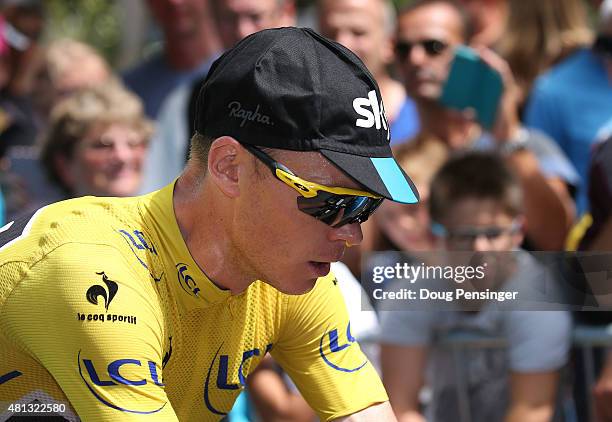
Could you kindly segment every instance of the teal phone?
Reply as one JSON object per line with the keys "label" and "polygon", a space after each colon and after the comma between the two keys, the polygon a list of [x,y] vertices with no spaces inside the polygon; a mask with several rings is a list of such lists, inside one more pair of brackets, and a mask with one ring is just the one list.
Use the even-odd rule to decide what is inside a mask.
{"label": "teal phone", "polygon": [[469,109],[473,110],[477,121],[486,129],[491,129],[495,121],[499,104],[503,90],[503,82],[500,74],[484,62],[472,48],[465,46],[460,46],[455,49],[455,54],[448,77],[444,85],[439,102],[448,107],[462,111]]}

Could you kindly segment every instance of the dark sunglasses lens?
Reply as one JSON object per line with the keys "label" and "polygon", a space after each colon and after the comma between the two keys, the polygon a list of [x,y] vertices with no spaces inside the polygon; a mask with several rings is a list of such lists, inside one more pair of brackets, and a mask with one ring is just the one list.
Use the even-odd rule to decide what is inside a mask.
{"label": "dark sunglasses lens", "polygon": [[338,222],[334,224],[334,227],[340,227],[346,224],[359,223],[365,222],[374,212],[378,207],[382,203],[383,199],[376,199],[368,197],[355,197],[344,209],[344,213]]}
{"label": "dark sunglasses lens", "polygon": [[487,227],[489,228],[478,229],[474,228],[470,229],[463,229],[457,230],[451,233],[451,237],[455,239],[460,241],[473,242],[476,238],[480,237],[484,237],[490,240],[494,240],[500,237],[504,232],[504,228],[494,227]]}
{"label": "dark sunglasses lens", "polygon": [[366,197],[337,195],[326,192],[319,192],[318,196],[311,198],[297,197],[298,208],[302,211],[333,227],[339,227],[346,224],[357,222],[361,223],[369,217],[381,203],[383,199],[377,199]]}
{"label": "dark sunglasses lens", "polygon": [[483,230],[483,235],[489,240],[495,239],[499,237],[503,234],[504,230],[500,228],[497,228],[493,227],[495,228],[490,228]]}
{"label": "dark sunglasses lens", "polygon": [[312,216],[324,222],[329,225],[332,225],[338,214],[342,209],[342,205],[344,197],[321,191],[316,197],[308,198],[299,196],[297,199],[298,208],[303,212]]}
{"label": "dark sunglasses lens", "polygon": [[[430,56],[437,56],[443,53],[448,46],[447,44],[438,40],[432,39],[430,40],[425,40],[417,42],[425,51],[426,54]],[[401,60],[405,60],[410,53],[415,43],[412,43],[404,41],[398,41],[395,46],[395,51],[397,58]]]}
{"label": "dark sunglasses lens", "polygon": [[431,56],[435,56],[439,55],[446,49],[447,45],[444,43],[438,40],[427,40],[422,42],[422,44],[427,54]]}

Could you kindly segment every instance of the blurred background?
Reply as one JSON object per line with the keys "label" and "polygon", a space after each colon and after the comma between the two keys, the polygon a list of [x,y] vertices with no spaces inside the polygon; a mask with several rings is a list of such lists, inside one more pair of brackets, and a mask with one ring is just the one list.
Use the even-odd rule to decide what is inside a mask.
{"label": "blurred background", "polygon": [[[188,158],[197,93],[213,61],[245,36],[262,29],[283,26],[308,26],[345,45],[361,58],[380,85],[395,156],[417,186],[422,200],[419,205],[384,204],[362,227],[365,240],[333,268],[343,290],[351,318],[353,334],[381,374],[399,421],[612,421],[612,313],[604,298],[612,294],[612,96],[612,1],[584,0],[98,0],[0,0],[0,221],[7,222],[56,201],[84,195],[125,196],[147,193],[174,181]],[[531,290],[539,282],[532,275],[551,273],[553,297],[569,306],[554,310],[498,310],[495,301],[482,300],[468,309],[459,301],[446,311],[389,310],[373,296],[372,269],[401,262],[443,266],[452,252],[471,252],[479,260],[494,259],[497,273],[473,291]],[[276,363],[267,359],[248,380],[248,393],[241,396],[229,420],[310,421],[317,417]],[[596,279],[587,277],[578,257],[599,253]],[[402,289],[401,280],[385,280],[385,289]]]}

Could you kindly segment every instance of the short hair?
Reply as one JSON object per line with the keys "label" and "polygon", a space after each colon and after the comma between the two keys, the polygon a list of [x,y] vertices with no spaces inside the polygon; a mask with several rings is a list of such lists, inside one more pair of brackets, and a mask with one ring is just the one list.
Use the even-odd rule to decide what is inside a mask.
{"label": "short hair", "polygon": [[200,133],[196,131],[192,137],[190,142],[189,155],[188,160],[197,160],[201,164],[203,172],[206,173],[207,171],[208,155],[212,144],[215,139],[209,136]]}
{"label": "short hair", "polygon": [[48,131],[42,140],[41,161],[50,179],[64,189],[65,193],[71,193],[70,187],[66,185],[59,175],[56,165],[56,157],[61,156],[69,160],[73,158],[75,149],[91,129],[100,124],[123,123],[140,132],[145,139],[149,139],[153,132],[152,123],[145,117],[141,100],[129,91],[119,82],[115,80],[77,91],[58,102],[51,112]]}
{"label": "short hair", "polygon": [[523,213],[523,199],[522,190],[516,178],[500,156],[491,153],[469,152],[451,158],[439,171],[433,179],[430,190],[429,212],[432,220],[440,222],[451,212],[454,204],[465,199],[492,200],[498,203],[506,214],[515,217]]}
{"label": "short hair", "polygon": [[[397,24],[397,15],[395,6],[391,0],[371,0],[376,1],[383,7],[382,14],[383,19],[382,23],[384,31],[387,36],[393,36],[395,32]],[[322,11],[325,2],[330,1],[333,3],[337,0],[318,0],[316,6],[317,4],[317,13],[319,16],[319,23],[321,16]]]}
{"label": "short hair", "polygon": [[[209,4],[212,8],[213,11],[218,11],[218,7],[221,2],[226,1],[224,0],[210,0]],[[283,6],[288,0],[276,0],[276,4],[279,8]],[[292,1],[294,0],[290,0]]]}
{"label": "short hair", "polygon": [[[213,142],[217,139],[207,135],[204,135],[196,131],[192,137],[190,143],[188,160],[197,160],[197,165],[201,166],[202,176],[205,176],[208,170],[207,166],[208,164],[208,156]],[[263,174],[267,174],[263,170],[264,164],[259,161],[254,155],[253,160],[255,163],[255,174],[263,177]],[[258,148],[269,155],[274,159],[276,154],[274,149],[259,146]]]}
{"label": "short hair", "polygon": [[438,4],[448,5],[456,11],[460,18],[463,29],[463,36],[466,43],[472,38],[474,31],[473,21],[470,15],[464,7],[456,0],[415,0],[400,8],[398,14],[398,18],[406,14],[423,7]]}
{"label": "short hair", "polygon": [[64,75],[67,71],[73,71],[79,68],[79,63],[86,63],[97,62],[102,70],[106,71],[110,78],[111,72],[110,67],[106,61],[92,46],[76,40],[68,38],[63,38],[51,42],[47,48],[45,55],[44,60],[50,79],[54,83]]}

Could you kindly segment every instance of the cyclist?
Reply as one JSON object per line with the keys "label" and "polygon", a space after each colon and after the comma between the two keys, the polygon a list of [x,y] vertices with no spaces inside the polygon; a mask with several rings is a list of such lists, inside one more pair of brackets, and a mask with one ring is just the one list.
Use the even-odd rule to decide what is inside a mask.
{"label": "cyclist", "polygon": [[14,221],[2,228],[0,265],[0,400],[4,414],[30,412],[33,402],[68,419],[104,421],[135,420],[220,420],[229,410],[250,374],[268,351],[293,379],[304,397],[323,420],[395,420],[381,381],[353,338],[341,293],[330,270],[330,263],[340,259],[346,247],[361,242],[361,225],[385,198],[406,203],[419,201],[412,183],[395,162],[389,147],[389,133],[378,86],[363,64],[352,52],[308,29],[286,28],[260,31],[244,39],[215,62],[201,90],[190,159],[179,179],[162,190],[137,198],[80,198],[47,206],[23,221]]}

